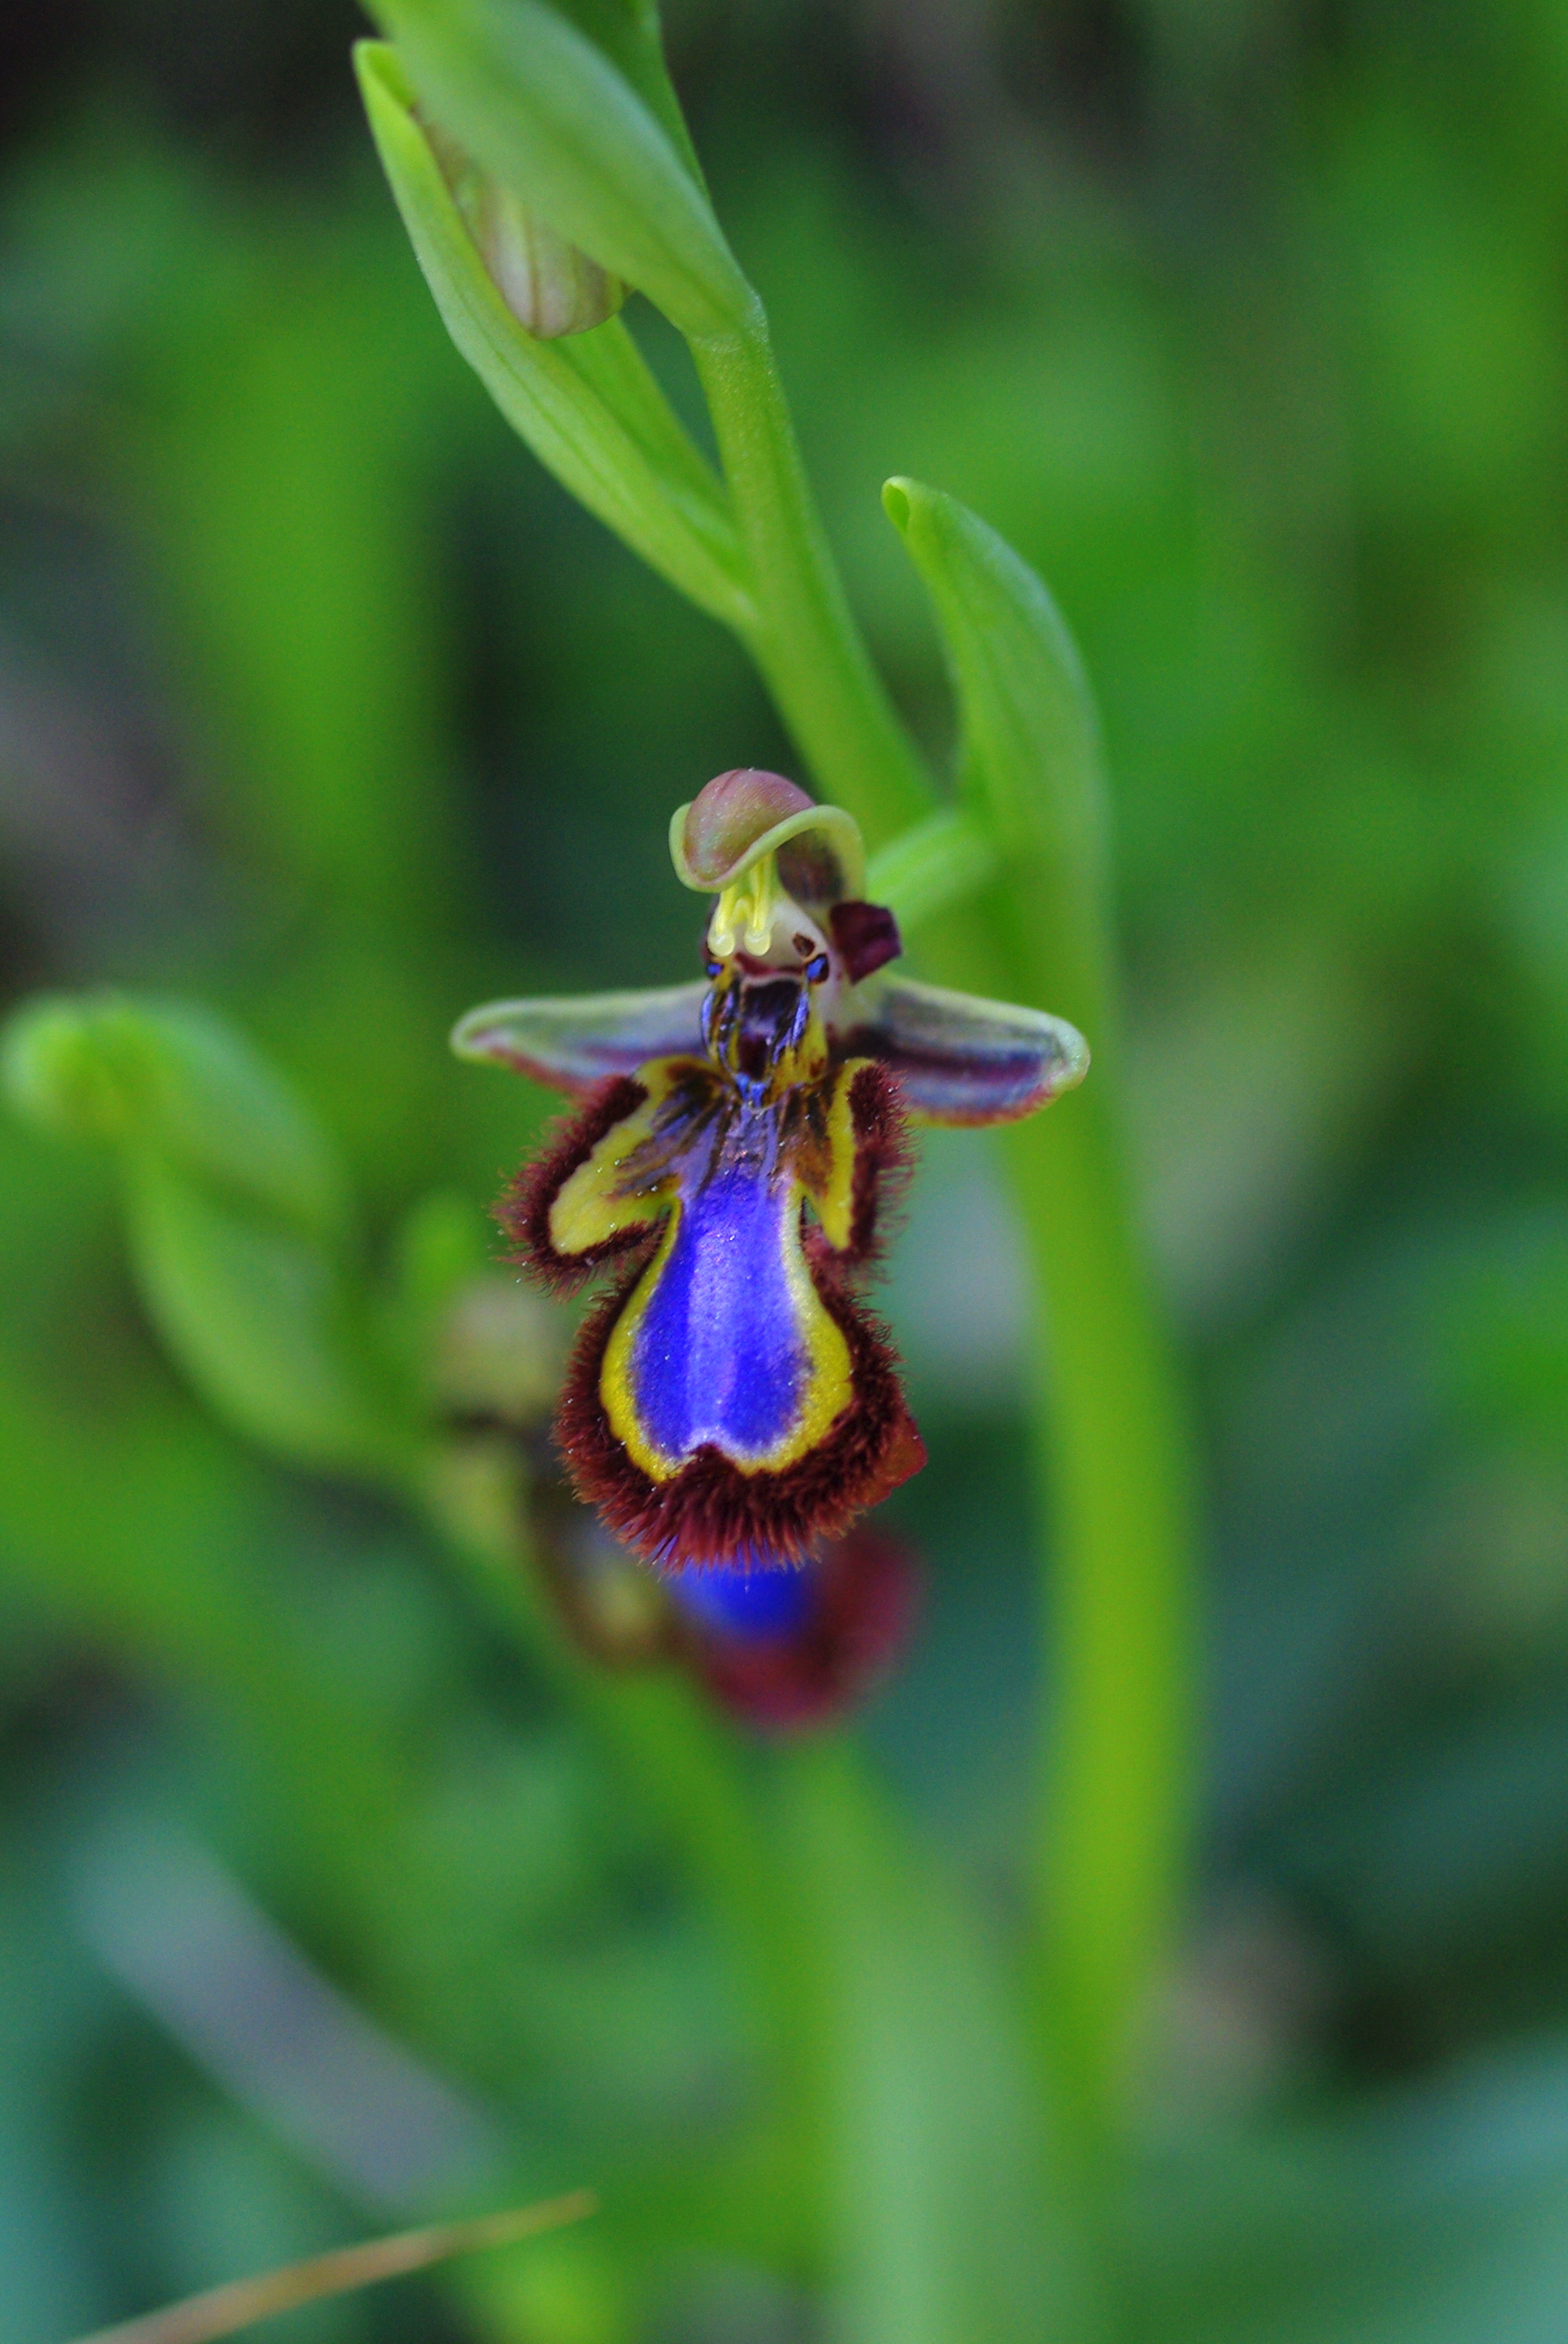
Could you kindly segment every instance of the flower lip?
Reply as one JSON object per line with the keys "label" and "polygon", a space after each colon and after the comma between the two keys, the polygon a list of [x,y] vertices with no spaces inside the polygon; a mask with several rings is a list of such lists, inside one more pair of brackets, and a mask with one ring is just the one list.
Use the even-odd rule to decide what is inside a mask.
{"label": "flower lip", "polygon": [[[788,1734],[829,1725],[875,1689],[910,1639],[920,1605],[920,1576],[916,1559],[897,1538],[859,1525],[828,1543],[803,1570],[776,1575],[775,1586],[754,1587],[754,1600],[726,1602],[721,1589],[708,1609],[729,1613],[727,1619],[692,1619],[704,1606],[700,1575],[689,1571],[665,1582],[687,1627],[692,1662],[709,1692],[728,1712],[757,1731]],[[771,1630],[758,1613],[764,1602],[800,1613],[790,1625],[779,1621]]]}
{"label": "flower lip", "polygon": [[690,1565],[666,1575],[664,1584],[682,1612],[702,1630],[726,1637],[770,1640],[789,1635],[807,1622],[815,1607],[816,1590],[810,1566],[779,1565],[769,1559],[755,1569],[730,1561],[703,1567]]}
{"label": "flower lip", "polygon": [[678,879],[694,892],[719,893],[733,885],[765,857],[795,846],[780,876],[787,892],[803,901],[828,903],[864,893],[866,858],[859,824],[843,808],[818,804],[785,777],[754,769],[735,769],[710,781],[693,801],[677,809],[670,823],[670,854]]}

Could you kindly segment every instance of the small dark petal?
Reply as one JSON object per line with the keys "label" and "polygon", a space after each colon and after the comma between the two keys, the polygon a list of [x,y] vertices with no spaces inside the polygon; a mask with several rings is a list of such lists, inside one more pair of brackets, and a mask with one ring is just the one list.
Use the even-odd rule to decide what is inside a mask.
{"label": "small dark petal", "polygon": [[859,1527],[827,1545],[819,1561],[803,1573],[811,1598],[808,1612],[795,1627],[775,1636],[709,1629],[693,1632],[690,1661],[698,1676],[721,1705],[748,1724],[766,1731],[790,1732],[827,1724],[863,1698],[890,1670],[909,1642],[917,1612],[918,1573],[910,1551],[884,1532]]}
{"label": "small dark petal", "polygon": [[836,903],[829,917],[834,943],[852,985],[859,983],[902,953],[901,938],[894,914],[888,908],[859,901]]}

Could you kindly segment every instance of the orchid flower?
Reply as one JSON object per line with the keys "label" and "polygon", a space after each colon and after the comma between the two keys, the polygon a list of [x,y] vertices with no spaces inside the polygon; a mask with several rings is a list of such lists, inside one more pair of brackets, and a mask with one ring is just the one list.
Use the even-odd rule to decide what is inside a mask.
{"label": "orchid flower", "polygon": [[729,1570],[672,1573],[665,1581],[686,1623],[689,1664],[714,1701],[741,1723],[760,1733],[791,1733],[829,1723],[870,1692],[892,1668],[913,1632],[919,1592],[917,1561],[904,1542],[859,1523],[843,1535],[828,1541],[816,1560],[803,1570],[763,1574]]}
{"label": "orchid flower", "polygon": [[530,1476],[529,1523],[534,1558],[554,1604],[575,1641],[603,1665],[618,1671],[668,1664],[685,1670],[739,1723],[763,1733],[794,1733],[829,1723],[860,1702],[892,1669],[913,1633],[920,1590],[919,1561],[906,1541],[859,1524],[824,1543],[817,1555],[799,1570],[759,1571],[732,1567],[653,1572],[635,1559],[544,1469]]}
{"label": "orchid flower", "polygon": [[671,989],[493,1003],[465,1016],[452,1036],[459,1056],[503,1065],[570,1094],[582,1105],[508,1189],[497,1211],[521,1265],[558,1291],[611,1271],[615,1283],[582,1325],[557,1415],[556,1436],[575,1488],[620,1541],[659,1569],[754,1571],[803,1564],[924,1463],[925,1450],[904,1399],[893,1349],[858,1293],[877,1257],[887,1195],[910,1165],[910,1122],[977,1126],[1021,1118],[1083,1078],[1088,1046],[1060,1019],[886,975],[902,947],[892,913],[865,901],[865,854],[854,819],[777,774],[743,768],[717,776],[671,822],[671,855],[682,884],[717,897],[706,928],[703,979]]}

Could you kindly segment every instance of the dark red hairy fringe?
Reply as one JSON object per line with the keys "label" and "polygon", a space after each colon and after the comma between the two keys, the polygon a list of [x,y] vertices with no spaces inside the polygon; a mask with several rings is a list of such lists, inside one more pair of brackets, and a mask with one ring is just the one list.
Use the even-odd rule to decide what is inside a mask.
{"label": "dark red hairy fringe", "polygon": [[555,1420],[555,1436],[573,1486],[618,1537],[646,1561],[668,1568],[698,1566],[758,1549],[798,1563],[925,1464],[926,1450],[903,1399],[895,1354],[885,1332],[822,1262],[812,1260],[813,1282],[848,1343],[854,1397],[822,1443],[783,1471],[744,1473],[711,1444],[705,1444],[669,1481],[655,1482],[637,1466],[608,1423],[599,1394],[600,1370],[611,1333],[641,1271],[636,1268],[589,1313],[578,1337]]}
{"label": "dark red hairy fringe", "polygon": [[690,1643],[691,1665],[716,1699],[735,1716],[763,1730],[791,1731],[825,1723],[864,1696],[890,1670],[913,1634],[920,1593],[917,1561],[901,1541],[859,1525],[827,1546],[817,1566],[818,1593],[813,1613],[801,1629],[776,1639],[748,1640],[697,1635]]}
{"label": "dark red hairy fringe", "polygon": [[513,1247],[508,1258],[527,1268],[548,1289],[564,1294],[575,1291],[604,1263],[648,1242],[649,1232],[645,1226],[628,1229],[580,1254],[565,1257],[555,1250],[549,1237],[549,1211],[562,1187],[613,1127],[633,1113],[648,1096],[645,1086],[631,1076],[608,1076],[596,1086],[578,1108],[558,1119],[547,1135],[542,1152],[521,1167],[495,1206],[494,1215]]}

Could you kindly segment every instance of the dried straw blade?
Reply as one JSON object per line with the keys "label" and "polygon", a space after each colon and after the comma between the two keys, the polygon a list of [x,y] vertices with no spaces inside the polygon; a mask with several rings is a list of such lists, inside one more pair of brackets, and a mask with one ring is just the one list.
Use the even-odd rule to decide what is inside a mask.
{"label": "dried straw blade", "polygon": [[256,2321],[316,2299],[340,2294],[435,2265],[457,2256],[495,2248],[581,2219],[598,2208],[593,2192],[580,2189],[549,2201],[460,2222],[421,2228],[316,2257],[254,2278],[234,2281],[157,2311],[96,2331],[78,2344],[210,2344]]}

